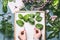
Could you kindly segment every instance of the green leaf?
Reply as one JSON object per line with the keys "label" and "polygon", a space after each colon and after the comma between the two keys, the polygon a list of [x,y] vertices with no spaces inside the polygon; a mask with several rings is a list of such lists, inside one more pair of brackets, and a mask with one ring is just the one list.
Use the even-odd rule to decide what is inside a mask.
{"label": "green leaf", "polygon": [[36,16],[40,16],[40,12],[36,12]]}
{"label": "green leaf", "polygon": [[59,30],[59,28],[57,27],[53,27],[53,31],[58,32]]}
{"label": "green leaf", "polygon": [[30,14],[30,17],[33,18],[36,16],[34,14]]}
{"label": "green leaf", "polygon": [[23,19],[23,15],[22,14],[18,14],[18,17],[21,19]]}
{"label": "green leaf", "polygon": [[33,18],[29,18],[29,23],[33,25],[35,24],[35,22]]}
{"label": "green leaf", "polygon": [[25,7],[27,10],[31,10],[31,6],[32,4],[28,2],[29,3],[25,3]]}
{"label": "green leaf", "polygon": [[10,23],[6,23],[6,27],[7,25],[6,30],[11,31],[12,29],[12,24]]}
{"label": "green leaf", "polygon": [[41,30],[43,29],[43,25],[38,23],[39,24],[34,25],[37,26],[35,27]]}
{"label": "green leaf", "polygon": [[25,23],[21,20],[17,20],[16,22],[21,28],[24,24]]}
{"label": "green leaf", "polygon": [[49,31],[53,31],[53,28],[50,26],[46,26],[46,29],[49,33]]}
{"label": "green leaf", "polygon": [[54,38],[55,37],[55,33],[53,32],[49,34],[51,35],[48,36],[48,39]]}
{"label": "green leaf", "polygon": [[3,0],[3,7],[2,8],[4,13],[8,12],[7,11],[7,8],[8,0]]}
{"label": "green leaf", "polygon": [[52,5],[55,6],[59,3],[59,0],[53,0],[53,1]]}
{"label": "green leaf", "polygon": [[24,19],[25,23],[26,22],[29,20],[30,14],[26,14],[23,19]]}
{"label": "green leaf", "polygon": [[42,19],[42,17],[38,16],[36,18],[37,23],[38,21],[39,23]]}
{"label": "green leaf", "polygon": [[3,12],[6,13],[7,11],[7,6],[4,6],[3,4]]}

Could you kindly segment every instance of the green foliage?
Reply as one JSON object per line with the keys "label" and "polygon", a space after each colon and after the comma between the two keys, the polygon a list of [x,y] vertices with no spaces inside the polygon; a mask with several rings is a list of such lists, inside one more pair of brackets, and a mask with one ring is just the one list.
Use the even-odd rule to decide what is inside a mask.
{"label": "green foliage", "polygon": [[[55,19],[55,21],[52,22],[50,18],[49,12],[48,14],[46,14],[46,18],[49,24],[51,24],[48,26],[46,25],[46,31],[51,32],[51,31],[54,31],[52,33],[50,33],[50,35],[48,36],[48,39],[47,39],[48,40],[48,39],[51,39],[55,37],[59,39],[59,32],[60,32],[59,30],[60,30],[59,28],[60,28],[60,20],[59,19],[60,19],[60,14],[59,13],[60,13],[60,7],[59,6],[60,6],[60,0],[52,0],[52,2],[50,4],[48,4],[45,6],[45,11],[47,9],[51,10],[53,12],[53,14],[58,16],[57,19]],[[50,26],[51,25],[51,26]]]}
{"label": "green foliage", "polygon": [[7,13],[8,9],[7,10],[8,1],[10,1],[10,2],[14,0],[3,0],[2,7],[3,12],[6,13]]}
{"label": "green foliage", "polygon": [[[9,14],[8,17],[3,16],[6,14],[0,14],[0,15],[2,18],[2,19],[0,23],[0,24],[2,28],[0,28],[0,32],[5,36],[3,37],[7,37],[9,39],[13,38],[13,32],[12,28],[13,26],[11,22],[10,24],[9,20],[11,19],[11,17]],[[5,20],[5,18],[6,18],[6,19]]]}
{"label": "green foliage", "polygon": [[23,0],[23,2],[25,6],[24,8],[26,12],[26,8],[28,10],[34,10],[34,8],[42,7],[41,6],[43,3],[44,5],[45,0],[33,0],[35,1],[30,0],[26,1],[28,0]]}
{"label": "green foliage", "polygon": [[53,32],[49,34],[48,39],[51,39],[55,37],[59,38],[60,26],[60,19],[59,21],[60,18],[58,17],[53,21],[50,20],[50,15],[47,14],[47,18],[48,22],[49,23],[53,26],[48,25],[48,27],[46,24],[46,31],[50,32],[53,31]]}
{"label": "green foliage", "polygon": [[54,32],[53,32],[49,35],[48,39],[54,38],[55,36]]}
{"label": "green foliage", "polygon": [[[57,15],[58,17],[57,20],[55,20],[52,24],[52,22],[50,18],[49,20],[50,16],[48,15],[46,19],[48,20],[48,22],[53,26],[46,26],[46,30],[50,32],[51,31],[55,31],[53,32],[49,35],[48,39],[54,38],[56,36],[60,36],[58,35],[60,28],[59,30],[60,26],[59,28],[60,24],[59,22],[60,22],[60,21],[59,18],[60,20],[60,13],[59,15],[60,11],[60,0],[52,0],[52,2],[51,3],[47,3],[42,9],[44,10],[48,9],[52,11],[53,11],[54,15]],[[37,6],[35,8],[40,7],[45,1],[46,0],[41,0],[41,2],[40,3],[36,2],[38,0],[35,0],[35,2],[31,2],[30,4],[30,2],[26,2],[25,4],[25,8],[21,9],[26,11],[26,9],[29,10],[31,10],[32,5],[34,9],[34,5],[35,6]],[[3,3],[2,8],[4,13],[7,13],[8,9],[7,11],[7,7],[8,1],[13,1],[11,0],[3,0]],[[6,20],[2,20],[1,22],[2,26],[2,29],[1,30],[3,34],[5,34],[6,24]],[[29,17],[28,19],[29,16],[25,16],[27,17],[23,17],[25,18],[22,20],[27,21],[28,21]],[[32,18],[34,18],[34,15],[31,15]],[[41,19],[37,18],[35,19],[39,20]],[[9,31],[8,33],[10,35],[9,33],[13,33]],[[9,30],[12,30],[10,28],[9,26]],[[38,12],[37,15],[40,15]],[[4,16],[2,15],[0,15],[0,16]],[[7,18],[10,19],[10,17]],[[59,20],[59,21],[56,21],[58,20]],[[22,19],[22,16],[21,17]],[[9,23],[9,25],[10,25],[10,24]]]}
{"label": "green foliage", "polygon": [[1,22],[2,28],[0,30],[1,33],[7,37],[8,37],[12,38],[13,36],[12,32],[13,34],[12,28],[12,24],[7,21],[3,20]]}
{"label": "green foliage", "polygon": [[27,2],[29,3],[25,3],[25,7],[27,10],[31,10],[31,3]]}
{"label": "green foliage", "polygon": [[3,7],[2,8],[4,13],[7,13],[7,8],[8,0],[3,0]]}
{"label": "green foliage", "polygon": [[6,24],[5,26],[6,21],[2,20],[1,22],[2,28],[0,30],[2,33],[2,34],[6,34],[5,33],[6,26],[5,28]]}
{"label": "green foliage", "polygon": [[[11,38],[13,37],[13,35],[12,32],[13,34],[12,28],[12,24],[10,23],[6,23],[6,37]],[[7,26],[7,24],[8,24],[8,25]]]}
{"label": "green foliage", "polygon": [[52,4],[53,6],[57,6],[57,5],[59,2],[59,0],[53,0]]}

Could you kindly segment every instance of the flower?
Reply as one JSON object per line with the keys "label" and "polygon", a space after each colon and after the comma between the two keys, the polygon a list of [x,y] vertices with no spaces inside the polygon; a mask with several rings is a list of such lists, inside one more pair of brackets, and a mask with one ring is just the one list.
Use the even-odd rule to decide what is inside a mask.
{"label": "flower", "polygon": [[53,21],[58,17],[55,15],[53,16],[52,16],[49,18]]}
{"label": "flower", "polygon": [[46,13],[49,13],[49,10],[46,10]]}

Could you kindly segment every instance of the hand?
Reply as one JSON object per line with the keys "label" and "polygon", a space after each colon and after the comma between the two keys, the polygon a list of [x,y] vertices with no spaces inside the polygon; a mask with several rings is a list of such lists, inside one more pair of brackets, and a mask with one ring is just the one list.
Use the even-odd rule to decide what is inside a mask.
{"label": "hand", "polygon": [[20,32],[18,38],[21,40],[26,40],[26,32],[27,31],[23,30],[21,31]]}
{"label": "hand", "polygon": [[34,30],[35,32],[34,37],[35,39],[39,39],[40,38],[42,33],[41,32],[39,29],[35,28]]}

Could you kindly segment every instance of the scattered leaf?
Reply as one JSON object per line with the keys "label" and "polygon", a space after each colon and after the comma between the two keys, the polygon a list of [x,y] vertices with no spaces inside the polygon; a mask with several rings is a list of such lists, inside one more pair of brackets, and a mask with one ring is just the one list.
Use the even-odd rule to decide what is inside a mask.
{"label": "scattered leaf", "polygon": [[17,20],[16,22],[21,28],[24,24],[25,23],[21,20]]}
{"label": "scattered leaf", "polygon": [[36,23],[36,28],[37,28],[41,30],[43,29],[43,25],[38,23],[37,25]]}

